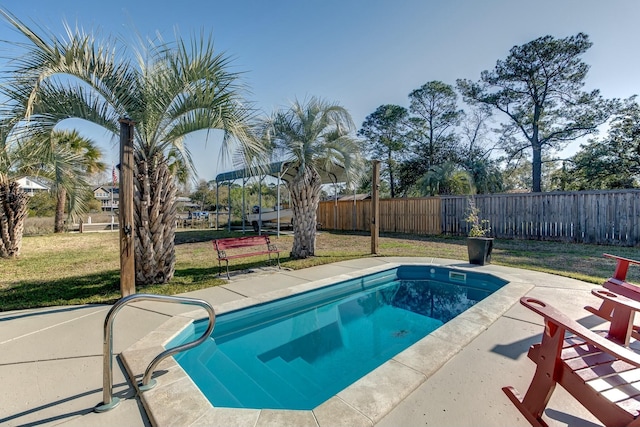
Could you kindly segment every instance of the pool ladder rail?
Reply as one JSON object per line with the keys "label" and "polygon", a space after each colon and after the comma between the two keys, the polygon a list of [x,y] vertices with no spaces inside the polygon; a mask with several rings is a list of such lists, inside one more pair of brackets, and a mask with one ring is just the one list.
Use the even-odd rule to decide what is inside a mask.
{"label": "pool ladder rail", "polygon": [[120,402],[119,398],[113,396],[113,322],[120,309],[131,302],[146,301],[156,301],[200,306],[208,312],[208,326],[205,332],[198,339],[164,351],[154,358],[146,369],[141,382],[137,388],[142,392],[151,389],[156,385],[156,379],[150,379],[157,365],[164,359],[177,353],[191,349],[205,342],[212,332],[215,324],[215,312],[211,304],[201,299],[163,295],[141,294],[133,294],[117,301],[110,310],[105,319],[103,335],[103,402],[94,408],[95,412],[106,412],[116,407]]}

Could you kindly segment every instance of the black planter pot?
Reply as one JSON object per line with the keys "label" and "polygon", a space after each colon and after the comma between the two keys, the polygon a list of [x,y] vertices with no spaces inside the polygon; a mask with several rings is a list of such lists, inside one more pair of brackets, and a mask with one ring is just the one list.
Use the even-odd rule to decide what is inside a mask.
{"label": "black planter pot", "polygon": [[493,238],[479,237],[468,237],[467,241],[469,262],[472,264],[483,265],[490,263],[491,259],[491,254],[493,246]]}

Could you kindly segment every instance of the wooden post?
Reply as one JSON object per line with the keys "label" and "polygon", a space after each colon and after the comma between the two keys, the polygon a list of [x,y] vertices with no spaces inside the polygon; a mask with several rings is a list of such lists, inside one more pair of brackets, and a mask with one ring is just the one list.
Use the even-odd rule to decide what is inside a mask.
{"label": "wooden post", "polygon": [[380,167],[380,160],[373,160],[372,163],[373,167],[372,178],[372,200],[371,204],[372,208],[371,219],[371,254],[379,254],[379,189]]}
{"label": "wooden post", "polygon": [[134,163],[133,154],[134,122],[127,118],[119,119],[120,125],[120,175],[119,188],[120,262],[120,282],[121,296],[124,297],[135,293],[135,263],[134,242],[133,189],[134,185],[133,180],[134,179],[133,170]]}

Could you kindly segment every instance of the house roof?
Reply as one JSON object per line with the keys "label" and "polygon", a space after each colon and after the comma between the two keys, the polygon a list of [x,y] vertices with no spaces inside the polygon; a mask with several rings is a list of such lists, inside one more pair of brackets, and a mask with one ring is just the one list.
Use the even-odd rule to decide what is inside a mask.
{"label": "house roof", "polygon": [[119,186],[103,185],[94,188],[94,192],[100,189],[108,193],[113,192],[114,194],[118,194],[119,192]]}
{"label": "house roof", "polygon": [[24,176],[16,180],[19,186],[24,189],[39,190],[48,190],[50,188],[38,182],[36,178],[28,176]]}
{"label": "house roof", "polygon": [[[280,177],[284,181],[288,182],[292,181],[296,174],[300,164],[296,162],[275,162],[264,167],[246,168],[220,174],[216,175],[216,183],[239,180],[255,176],[271,176],[276,178]],[[333,184],[347,181],[346,169],[341,165],[333,163],[327,166],[323,167],[319,170],[323,184]]]}

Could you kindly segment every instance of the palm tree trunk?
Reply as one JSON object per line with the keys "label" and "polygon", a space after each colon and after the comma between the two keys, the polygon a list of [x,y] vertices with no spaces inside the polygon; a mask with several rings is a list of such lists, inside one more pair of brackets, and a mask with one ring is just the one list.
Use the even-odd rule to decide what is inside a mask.
{"label": "palm tree trunk", "polygon": [[57,196],[55,216],[54,225],[54,233],[62,233],[64,230],[64,221],[65,217],[64,212],[66,201],[66,190],[60,185],[57,190]]}
{"label": "palm tree trunk", "polygon": [[29,197],[18,185],[16,181],[0,181],[0,258],[10,258],[18,256],[20,252],[24,227],[24,222],[27,216],[28,212],[27,206]]}
{"label": "palm tree trunk", "polygon": [[136,168],[134,198],[135,248],[136,285],[160,284],[168,282],[173,276],[175,271],[175,249],[174,242],[176,223],[176,211],[175,200],[176,188],[165,158],[160,153],[148,160],[136,152],[135,157]]}
{"label": "palm tree trunk", "polygon": [[319,202],[321,189],[321,179],[317,171],[307,168],[302,173],[293,180],[289,186],[293,210],[294,225],[293,223],[294,241],[290,256],[297,259],[306,258],[310,256],[315,256],[315,250],[317,215],[317,210]]}

